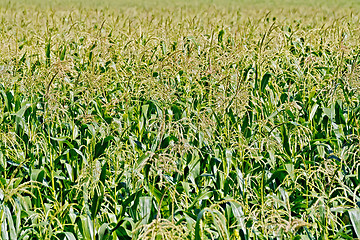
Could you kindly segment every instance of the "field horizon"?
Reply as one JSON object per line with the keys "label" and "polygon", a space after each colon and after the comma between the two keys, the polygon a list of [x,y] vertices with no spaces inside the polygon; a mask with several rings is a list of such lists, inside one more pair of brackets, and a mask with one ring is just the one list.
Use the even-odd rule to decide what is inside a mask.
{"label": "field horizon", "polygon": [[307,7],[328,8],[332,9],[345,8],[352,8],[355,10],[360,8],[360,2],[356,0],[347,1],[341,0],[332,0],[328,1],[324,0],[319,0],[315,1],[309,0],[303,0],[299,1],[291,0],[280,1],[276,0],[217,0],[184,0],[180,1],[176,0],[153,0],[149,1],[143,0],[134,1],[128,0],[105,0],[101,1],[97,0],[79,0],[75,1],[67,0],[56,0],[52,1],[36,0],[18,0],[18,1],[0,0],[0,7],[14,7],[18,8],[21,7],[52,8],[55,10],[74,8],[78,9],[81,8],[85,8],[114,10],[119,9],[133,8],[133,7],[141,9],[152,8],[158,8],[191,7],[201,7],[214,6],[222,8],[259,8],[257,9],[265,8],[270,10],[272,9],[285,8]]}

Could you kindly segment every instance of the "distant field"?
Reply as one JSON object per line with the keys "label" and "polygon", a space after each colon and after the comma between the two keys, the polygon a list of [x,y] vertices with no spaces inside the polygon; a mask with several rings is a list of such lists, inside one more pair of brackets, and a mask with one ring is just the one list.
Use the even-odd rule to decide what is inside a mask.
{"label": "distant field", "polygon": [[19,0],[15,1],[0,1],[0,239],[170,239],[355,239],[360,237],[360,1],[234,1],[228,0],[166,1],[92,0],[69,1]]}
{"label": "distant field", "polygon": [[300,7],[320,7],[324,8],[333,7],[360,7],[360,1],[354,0],[350,1],[340,0],[319,0],[315,1],[311,0],[302,0],[298,1],[290,0],[285,0],[281,1],[277,0],[191,0],[181,0],[183,1],[175,0],[137,0],[133,1],[129,0],[75,0],[77,1],[69,0],[54,0],[50,1],[44,0],[23,0],[9,1],[1,0],[0,2],[1,6],[10,6],[8,5],[25,7],[33,6],[45,8],[47,7],[66,8],[76,7],[95,8],[107,8],[114,9],[132,7],[159,8],[169,8],[183,6],[191,6],[191,7],[215,5],[219,7],[236,7],[249,8],[258,7],[270,9],[277,8]]}

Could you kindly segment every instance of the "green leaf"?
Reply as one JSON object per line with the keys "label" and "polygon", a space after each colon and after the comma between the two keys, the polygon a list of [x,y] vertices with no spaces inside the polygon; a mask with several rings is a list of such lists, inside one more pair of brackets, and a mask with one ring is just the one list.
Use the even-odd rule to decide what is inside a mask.
{"label": "green leaf", "polygon": [[[156,187],[151,184],[149,184],[149,187],[150,191],[155,198],[158,203],[160,203],[161,200],[163,195],[161,191],[159,191]],[[160,205],[159,207],[161,207]]]}
{"label": "green leaf", "polygon": [[67,240],[76,240],[76,239],[73,233],[69,232],[64,232],[64,234]]}
{"label": "green leaf", "polygon": [[197,199],[194,199],[192,203],[189,207],[190,208],[191,208],[201,200],[205,200],[209,199],[213,196],[213,192],[211,191],[206,191],[206,190],[202,192],[195,198]]}
{"label": "green leaf", "polygon": [[348,211],[352,225],[358,238],[360,238],[360,209],[356,208],[354,209],[352,209]]}
{"label": "green leaf", "polygon": [[195,226],[195,240],[201,240],[202,238],[201,239],[200,228],[200,222],[203,216],[206,211],[212,211],[208,209],[204,209],[202,210],[201,210],[197,216],[197,218]]}
{"label": "green leaf", "polygon": [[119,226],[116,230],[115,232],[117,236],[119,239],[130,240],[131,238],[126,231],[126,230],[123,226]]}
{"label": "green leaf", "polygon": [[338,124],[345,124],[345,118],[343,114],[343,111],[339,102],[338,100],[335,104],[335,122]]}
{"label": "green leaf", "polygon": [[72,182],[74,181],[74,177],[73,168],[70,164],[66,163],[65,162],[65,167],[67,171],[67,174],[69,178]]}
{"label": "green leaf", "polygon": [[107,174],[108,164],[105,162],[102,167],[101,174],[100,173],[100,178],[99,178],[103,185],[105,185],[105,181],[107,178]]}
{"label": "green leaf", "polygon": [[[215,210],[210,211],[210,212],[212,216],[213,224],[214,224],[216,229],[217,229],[217,233],[222,235],[222,239],[230,239],[228,234],[228,230],[226,222],[226,219],[224,215],[220,212],[216,210]],[[217,215],[217,218],[214,216]]]}
{"label": "green leaf", "polygon": [[312,121],[317,110],[319,106],[318,104],[314,104],[314,105],[311,110],[309,118],[309,122],[311,122]]}
{"label": "green leaf", "polygon": [[98,231],[97,238],[99,240],[104,240],[108,239],[109,235],[110,235],[110,231],[108,226],[109,225],[105,223],[103,224],[102,224]]}
{"label": "green leaf", "polygon": [[27,102],[22,103],[22,105],[23,105],[20,110],[15,113],[15,114],[18,118],[22,119],[26,110],[31,106],[31,104]]}
{"label": "green leaf", "polygon": [[94,159],[101,157],[104,153],[106,149],[110,144],[110,142],[115,138],[112,136],[107,136],[107,137],[102,140],[103,141],[98,142],[95,146]]}
{"label": "green leaf", "polygon": [[232,201],[231,200],[230,205],[234,216],[238,222],[238,226],[242,229],[243,233],[246,233],[246,229],[245,218],[242,208],[242,207],[239,203]]}
{"label": "green leaf", "polygon": [[76,222],[79,228],[80,232],[84,239],[94,239],[94,233],[93,224],[89,216],[86,216],[82,215],[77,218]]}
{"label": "green leaf", "polygon": [[7,239],[11,240],[13,239],[17,239],[16,229],[12,218],[12,215],[8,207],[6,206],[2,206],[2,210],[4,211],[5,218],[2,223],[1,226],[1,235],[4,240]]}
{"label": "green leaf", "polygon": [[271,76],[271,75],[270,73],[266,73],[263,77],[261,83],[261,92],[264,92],[265,90],[265,88],[268,84],[269,80]]}
{"label": "green leaf", "polygon": [[26,52],[25,52],[19,61],[19,64],[24,63],[26,59]]}
{"label": "green leaf", "polygon": [[50,66],[51,48],[51,41],[49,38],[48,42],[45,47],[46,64],[48,66]]}
{"label": "green leaf", "polygon": [[99,184],[96,188],[95,187],[94,194],[92,201],[91,209],[91,219],[95,219],[101,207],[101,205],[103,201],[104,195],[104,191],[103,186],[100,181]]}
{"label": "green leaf", "polygon": [[286,125],[282,125],[281,128],[282,137],[283,147],[285,150],[288,156],[292,156],[290,148],[289,141],[288,133]]}
{"label": "green leaf", "polygon": [[285,164],[285,168],[290,177],[293,181],[295,181],[295,177],[294,164]]}
{"label": "green leaf", "polygon": [[139,211],[140,219],[142,219],[142,224],[148,224],[151,216],[152,202],[152,197],[144,196],[143,196],[139,198]]}
{"label": "green leaf", "polygon": [[220,30],[218,34],[218,43],[222,43],[223,41],[223,37],[225,33],[225,31],[224,30]]}
{"label": "green leaf", "polygon": [[160,43],[161,45],[162,53],[164,56],[167,52],[166,45],[164,41],[161,41]]}
{"label": "green leaf", "polygon": [[230,168],[231,168],[232,158],[232,150],[230,149],[226,149],[225,153],[226,165],[226,178],[229,174]]}
{"label": "green leaf", "polygon": [[151,152],[147,152],[143,154],[138,158],[136,165],[136,168],[142,167],[144,162],[145,162],[152,156]]}
{"label": "green leaf", "polygon": [[37,181],[41,183],[43,182],[45,174],[45,171],[42,169],[32,169],[31,172],[31,180],[33,181]]}
{"label": "green leaf", "polygon": [[62,62],[65,58],[65,56],[67,48],[65,44],[62,49],[59,57]]}

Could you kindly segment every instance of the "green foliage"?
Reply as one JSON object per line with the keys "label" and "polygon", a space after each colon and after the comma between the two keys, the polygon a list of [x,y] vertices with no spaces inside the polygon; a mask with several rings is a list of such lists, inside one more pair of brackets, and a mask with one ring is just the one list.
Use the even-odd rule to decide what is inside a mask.
{"label": "green foliage", "polygon": [[359,184],[360,137],[359,52],[358,42],[360,18],[351,8],[311,7],[251,8],[238,8],[236,3],[206,6],[203,2],[199,6],[195,4],[157,8],[125,7],[120,10],[100,8],[65,8],[59,12],[45,7],[38,10],[34,8],[20,9],[9,3],[1,8],[0,39],[0,230],[1,239],[235,239],[351,239],[360,237],[360,207]]}

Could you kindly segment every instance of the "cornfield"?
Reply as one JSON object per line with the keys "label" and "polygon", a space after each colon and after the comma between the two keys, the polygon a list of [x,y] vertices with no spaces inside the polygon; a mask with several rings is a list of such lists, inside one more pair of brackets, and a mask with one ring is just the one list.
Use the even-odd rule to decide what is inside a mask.
{"label": "cornfield", "polygon": [[271,3],[255,0],[134,1],[96,0],[63,1],[25,0],[27,1],[0,2],[0,239],[58,239],[62,240],[87,239],[196,239],[360,239],[360,27],[360,3],[356,1],[275,1]]}

